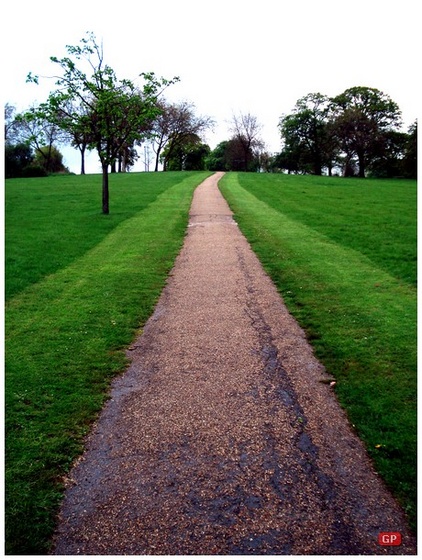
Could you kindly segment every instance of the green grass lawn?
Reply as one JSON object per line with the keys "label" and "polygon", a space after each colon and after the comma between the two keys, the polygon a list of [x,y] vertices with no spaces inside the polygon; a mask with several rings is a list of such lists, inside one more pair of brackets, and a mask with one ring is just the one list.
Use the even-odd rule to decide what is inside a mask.
{"label": "green grass lawn", "polygon": [[[83,440],[106,399],[110,380],[126,366],[124,350],[151,314],[184,238],[193,190],[208,173],[143,173],[112,175],[110,182],[110,216],[101,215],[101,179],[100,175],[55,177],[7,181],[5,201],[6,233],[6,386],[6,550],[8,554],[46,554],[63,492],[62,478],[83,448]],[[372,456],[377,468],[415,521],[416,395],[416,191],[414,182],[355,180],[249,174],[227,174],[221,182],[222,190],[236,214],[236,219],[283,295],[288,306],[306,330],[318,356],[338,381],[336,392]]]}
{"label": "green grass lawn", "polygon": [[177,181],[181,181],[183,176],[175,174],[160,174],[159,181],[155,173],[144,173],[141,181],[134,179],[134,174],[115,174],[110,176],[110,201],[111,213],[107,216],[101,214],[101,175],[74,176],[70,175],[43,178],[15,179],[7,181],[5,205],[6,231],[6,295],[7,299],[32,284],[66,266],[93,247],[114,229],[117,225],[144,210]]}
{"label": "green grass lawn", "polygon": [[104,403],[111,378],[124,369],[126,363],[124,350],[151,314],[184,238],[193,190],[209,173],[117,174],[111,177],[110,216],[100,214],[101,180],[99,175],[53,177],[42,179],[10,180],[6,182],[6,277],[7,299],[5,314],[6,381],[5,386],[6,416],[6,554],[43,554],[47,552],[63,490],[62,478],[82,449],[83,439]]}
{"label": "green grass lawn", "polygon": [[408,514],[412,527],[416,527],[416,189],[415,181],[397,180],[366,180],[319,177],[230,173],[223,176],[220,187],[235,214],[236,220],[278,288],[291,312],[306,331],[318,357],[337,381],[336,392],[358,434],[365,443],[377,469]]}

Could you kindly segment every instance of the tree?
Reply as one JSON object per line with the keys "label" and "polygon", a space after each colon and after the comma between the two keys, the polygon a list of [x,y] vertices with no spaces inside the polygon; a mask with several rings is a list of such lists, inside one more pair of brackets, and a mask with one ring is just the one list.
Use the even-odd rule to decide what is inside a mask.
{"label": "tree", "polygon": [[227,149],[229,142],[227,141],[222,141],[217,145],[215,149],[210,152],[206,158],[205,163],[206,169],[213,171],[225,171],[229,170],[229,167],[227,159]]}
{"label": "tree", "polygon": [[417,179],[417,156],[418,152],[417,143],[418,134],[417,127],[417,121],[415,121],[409,128],[404,150],[404,155],[402,163],[402,172],[405,177],[413,179]]}
{"label": "tree", "polygon": [[[109,214],[109,168],[117,158],[122,147],[142,138],[160,112],[157,102],[162,90],[176,80],[156,79],[154,72],[139,74],[143,80],[142,88],[136,87],[132,81],[126,79],[118,80],[113,69],[104,62],[103,46],[98,44],[93,33],[88,33],[79,46],[67,46],[68,56],[61,58],[53,57],[49,58],[60,68],[60,75],[55,77],[57,89],[51,93],[47,101],[40,106],[40,114],[69,134],[83,134],[90,149],[96,149],[101,163],[102,173],[102,213]],[[28,74],[28,80],[38,83],[38,77]]]}
{"label": "tree", "polygon": [[259,156],[259,152],[263,149],[264,145],[263,141],[259,137],[262,127],[258,122],[257,118],[249,113],[246,114],[232,115],[231,131],[233,135],[232,139],[232,149],[235,150],[242,160],[240,165],[243,171],[249,171],[257,167],[253,162],[254,158]]}
{"label": "tree", "polygon": [[375,152],[371,163],[367,166],[367,170],[371,176],[378,177],[395,177],[402,176],[403,172],[402,170],[406,144],[408,140],[408,136],[405,132],[391,131],[386,131],[380,139],[377,152]]}
{"label": "tree", "polygon": [[234,135],[227,143],[225,157],[228,169],[232,171],[256,171],[256,166],[253,165],[254,159],[254,153],[251,146],[248,143],[245,138],[240,138]]}
{"label": "tree", "polygon": [[384,140],[387,132],[395,130],[401,122],[401,113],[397,104],[386,94],[374,88],[362,87],[352,87],[331,100],[334,114],[333,125],[333,131],[337,138],[341,148],[349,161],[355,156],[358,161],[360,177],[365,177],[365,171],[377,155]]}
{"label": "tree", "polygon": [[267,151],[261,151],[258,156],[257,161],[256,159],[258,166],[258,170],[262,172],[271,172],[272,170],[273,156]]}
{"label": "tree", "polygon": [[37,167],[45,169],[46,173],[69,173],[69,170],[64,166],[63,161],[63,156],[58,149],[54,146],[47,146],[39,148],[34,159],[33,164]]}
{"label": "tree", "polygon": [[[166,170],[168,163],[175,155],[179,151],[181,146],[193,136],[201,137],[204,132],[213,126],[214,122],[209,116],[195,116],[195,106],[192,102],[185,101],[175,104],[171,104],[163,100],[160,103],[161,113],[154,122],[151,137],[153,144],[153,148],[156,154],[155,171],[158,171],[159,163],[162,158],[164,171]],[[163,153],[165,157],[161,157]]]}
{"label": "tree", "polygon": [[273,167],[278,170],[286,170],[290,174],[292,173],[297,174],[306,172],[307,168],[303,157],[303,153],[299,146],[290,143],[287,145],[285,145],[282,151],[274,157]]}
{"label": "tree", "polygon": [[122,173],[129,171],[139,158],[139,156],[135,147],[128,142],[121,147],[117,156],[117,162],[116,160],[112,163],[111,170],[114,174],[117,170],[117,172]]}
{"label": "tree", "polygon": [[55,149],[55,143],[60,143],[64,137],[58,125],[48,119],[38,107],[31,107],[29,110],[22,114],[15,116],[19,127],[19,133],[22,140],[30,146],[33,150],[39,166],[44,169],[47,174],[54,171],[52,167],[53,165],[53,151]]}
{"label": "tree", "polygon": [[312,169],[312,155],[307,144],[301,136],[300,130],[301,126],[300,119],[295,115],[283,115],[280,120],[279,125],[283,146],[283,150],[276,159],[280,168],[285,169],[290,173],[310,173]]}
{"label": "tree", "polygon": [[81,157],[81,175],[85,175],[85,158],[86,150],[90,149],[91,133],[89,125],[89,121],[91,109],[77,101],[70,100],[67,102],[64,101],[62,105],[57,111],[56,117],[58,121],[62,121],[59,126],[66,131],[69,140],[72,147],[76,148],[79,152]]}
{"label": "tree", "polygon": [[205,162],[207,157],[211,151],[209,145],[208,145],[200,141],[189,145],[188,149],[186,152],[184,164],[184,170],[189,171],[200,171],[206,169],[206,165]]}
{"label": "tree", "polygon": [[6,102],[5,106],[4,117],[5,134],[4,137],[6,145],[16,144],[21,141],[20,136],[20,129],[18,121],[16,119],[16,107]]}
{"label": "tree", "polygon": [[291,167],[321,176],[323,167],[327,167],[331,174],[333,151],[327,127],[330,104],[328,97],[319,93],[311,93],[298,100],[292,114],[281,117],[279,126],[284,146],[284,159],[288,166],[290,173]]}
{"label": "tree", "polygon": [[269,157],[267,153],[263,151],[253,151],[251,146],[245,154],[246,144],[238,138],[234,136],[229,140],[222,141],[205,157],[205,168],[212,171],[245,171],[245,162],[247,162],[247,171],[257,171],[261,169],[268,169]]}
{"label": "tree", "polygon": [[30,166],[34,158],[30,147],[28,144],[20,143],[13,145],[6,142],[5,151],[5,174],[6,178],[12,178],[21,177],[27,175],[27,170]]}
{"label": "tree", "polygon": [[203,143],[198,135],[194,134],[185,137],[172,149],[172,153],[169,157],[166,150],[169,148],[165,148],[163,152],[163,157],[166,161],[166,170],[171,171],[177,171],[182,170],[186,171],[201,170],[205,170],[205,160],[210,152],[209,146]]}

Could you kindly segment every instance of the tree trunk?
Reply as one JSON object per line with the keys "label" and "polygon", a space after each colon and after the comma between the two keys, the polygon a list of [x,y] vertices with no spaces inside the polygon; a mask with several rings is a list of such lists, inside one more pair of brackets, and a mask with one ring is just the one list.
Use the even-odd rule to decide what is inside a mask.
{"label": "tree trunk", "polygon": [[364,154],[360,153],[358,153],[359,172],[359,176],[360,178],[364,178],[365,176],[365,161]]}
{"label": "tree trunk", "polygon": [[161,150],[162,149],[158,148],[156,153],[155,166],[154,172],[158,172],[159,160],[160,152],[161,154]]}
{"label": "tree trunk", "polygon": [[313,156],[313,167],[314,175],[319,176],[323,175],[322,174],[322,159],[321,152],[318,146],[315,146],[312,152]]}
{"label": "tree trunk", "polygon": [[108,165],[103,163],[102,166],[102,214],[109,214],[109,184]]}
{"label": "tree trunk", "polygon": [[321,161],[316,160],[314,163],[314,175],[319,176],[323,175],[322,174],[322,166],[320,162]]}
{"label": "tree trunk", "polygon": [[85,175],[85,148],[80,148],[81,158],[81,175]]}
{"label": "tree trunk", "polygon": [[119,161],[119,173],[124,173],[126,172],[127,164],[126,157],[127,153],[126,149],[120,156]]}

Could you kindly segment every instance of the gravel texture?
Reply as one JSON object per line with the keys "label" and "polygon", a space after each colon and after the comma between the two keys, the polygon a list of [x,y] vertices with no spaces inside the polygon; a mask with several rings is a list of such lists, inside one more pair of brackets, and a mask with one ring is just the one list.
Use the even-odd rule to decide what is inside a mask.
{"label": "gravel texture", "polygon": [[[286,554],[338,555],[415,554],[415,544],[401,511],[376,474],[360,441],[354,434],[333,393],[322,365],[316,360],[302,330],[297,325],[239,229],[216,185],[222,173],[216,173],[196,188],[186,240],[155,311],[141,335],[128,351],[132,363],[126,372],[113,383],[112,394],[87,442],[86,450],[70,474],[55,539],[54,555],[248,555]],[[378,544],[379,532],[400,531],[403,545],[383,547]]]}

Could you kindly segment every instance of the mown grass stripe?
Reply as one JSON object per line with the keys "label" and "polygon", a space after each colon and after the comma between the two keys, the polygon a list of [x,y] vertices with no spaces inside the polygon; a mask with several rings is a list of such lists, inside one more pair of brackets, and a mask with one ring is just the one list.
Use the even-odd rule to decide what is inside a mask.
{"label": "mown grass stripe", "polygon": [[9,299],[30,285],[41,280],[48,274],[52,274],[65,267],[94,247],[119,224],[140,212],[156,200],[159,195],[175,184],[192,175],[194,172],[170,172],[165,174],[147,173],[129,173],[113,174],[110,178],[110,195],[111,213],[107,216],[101,215],[101,175],[72,176],[68,175],[41,178],[15,179],[6,181],[5,211],[6,225],[6,260],[5,264],[6,280],[6,298]]}
{"label": "mown grass stripe", "polygon": [[240,185],[260,200],[280,211],[287,217],[306,225],[345,247],[359,251],[370,259],[376,266],[415,287],[417,258],[416,245],[416,201],[417,193],[416,182],[407,180],[348,179],[337,177],[298,176],[279,174],[238,174]]}
{"label": "mown grass stripe", "polygon": [[157,197],[155,201],[131,218],[121,223],[99,243],[71,264],[27,288],[8,302],[5,319],[6,337],[6,526],[7,550],[9,554],[40,554],[48,551],[48,544],[55,521],[54,515],[62,495],[61,477],[82,449],[83,438],[104,402],[111,377],[123,369],[126,363],[124,349],[150,315],[164,285],[166,277],[183,242],[193,190],[208,174],[198,173],[171,187]]}

